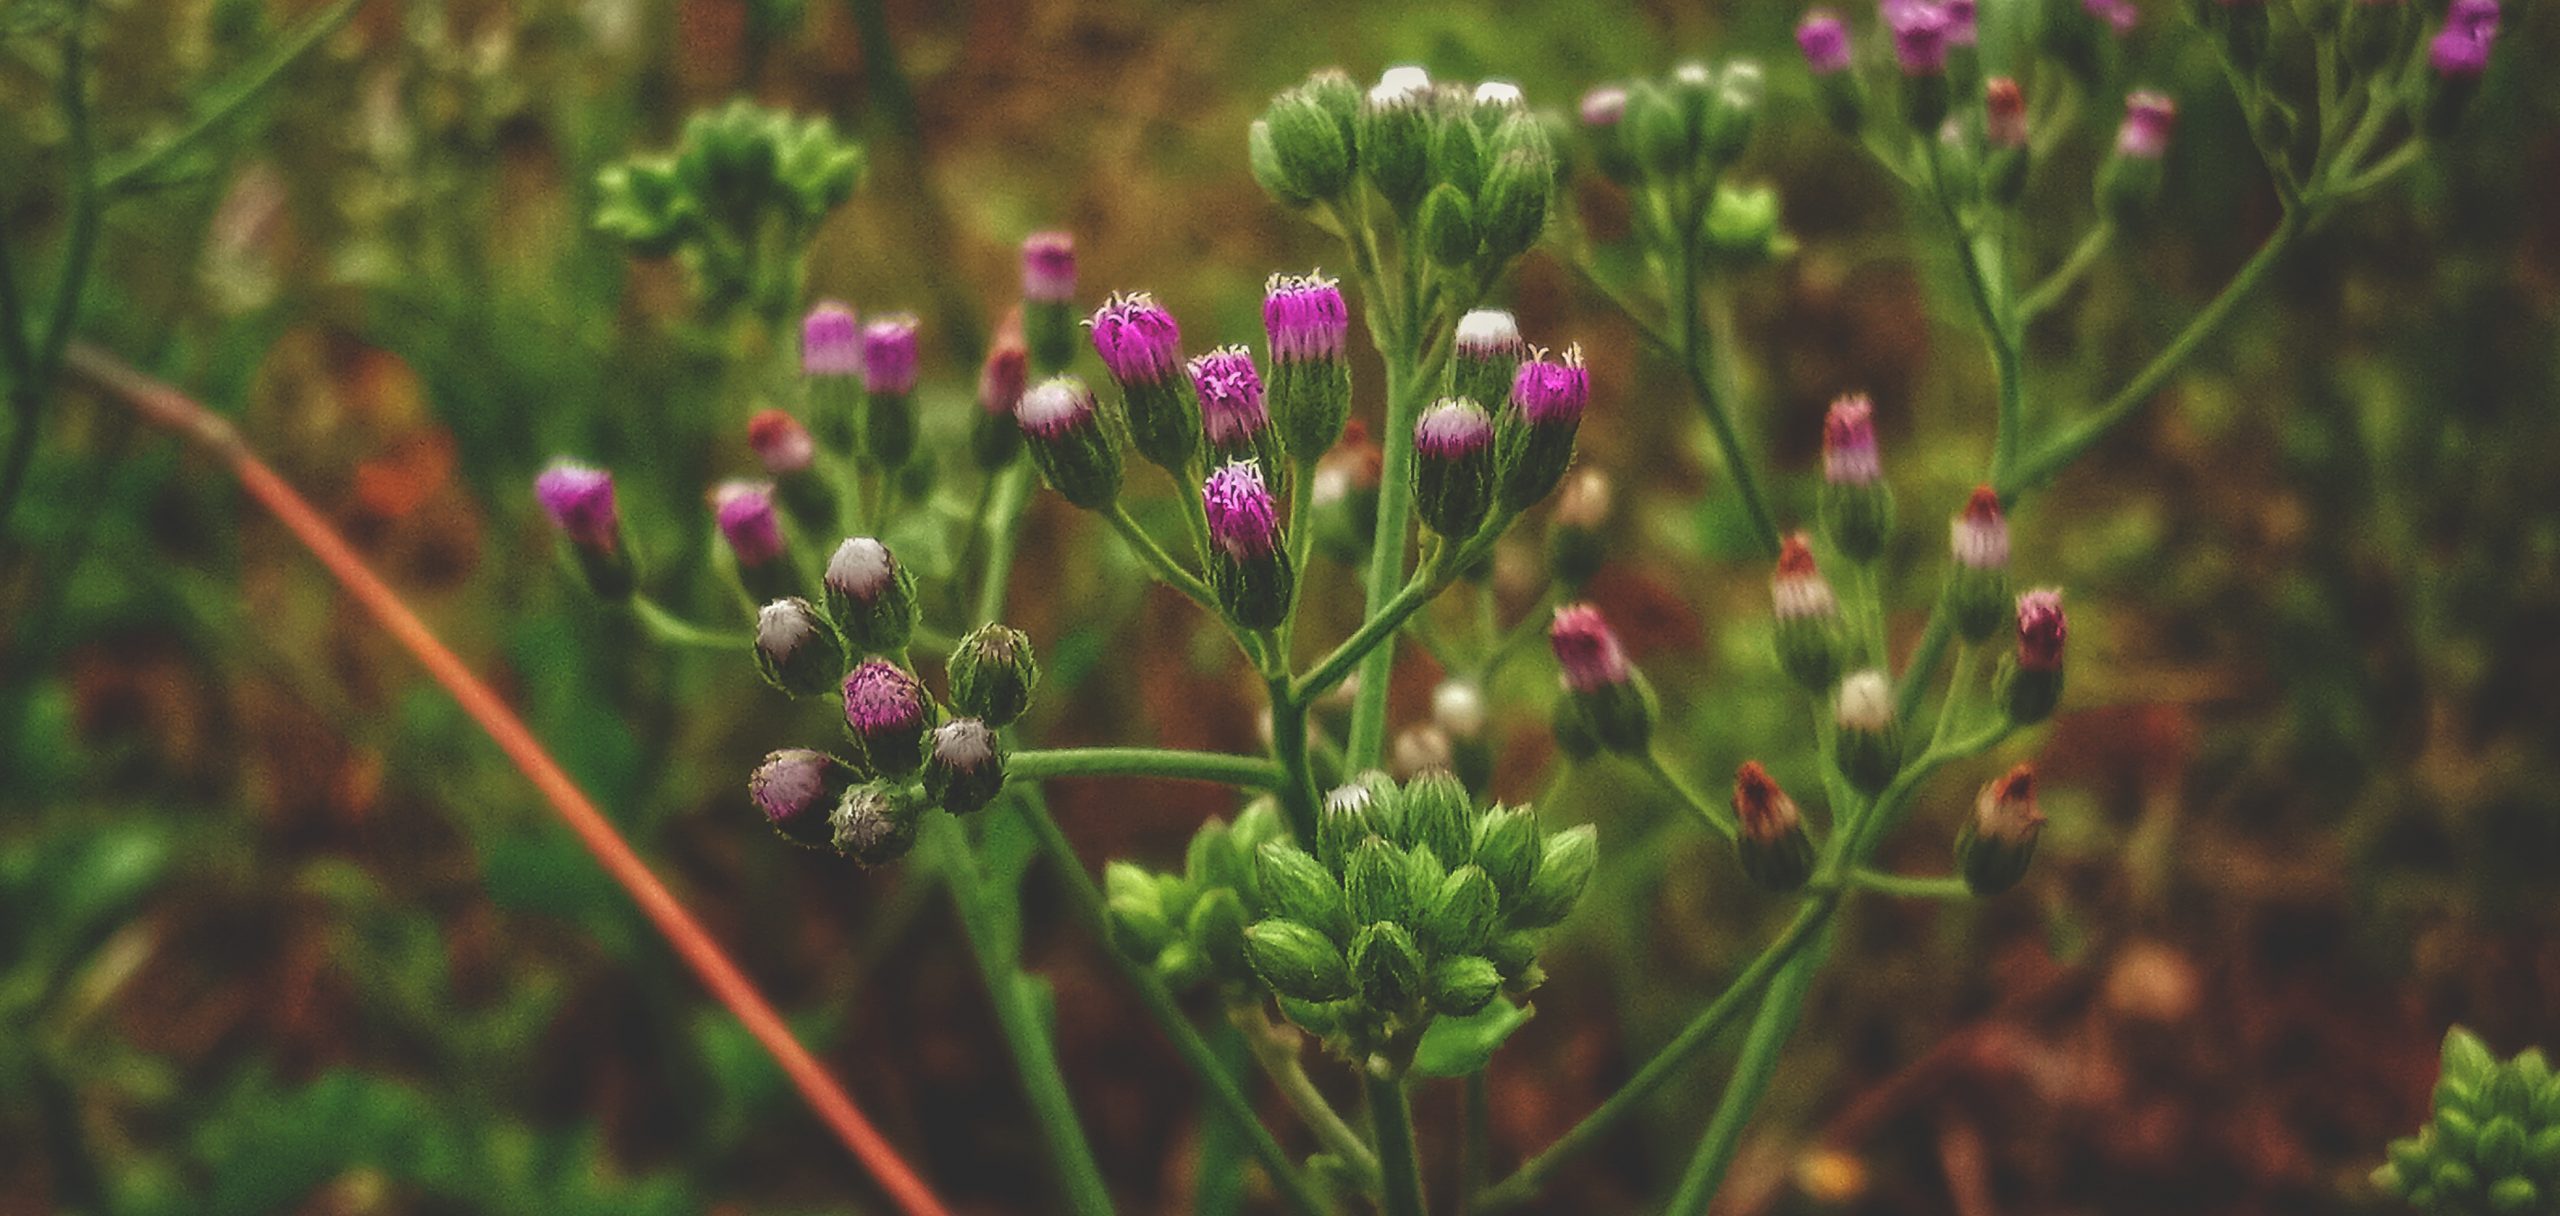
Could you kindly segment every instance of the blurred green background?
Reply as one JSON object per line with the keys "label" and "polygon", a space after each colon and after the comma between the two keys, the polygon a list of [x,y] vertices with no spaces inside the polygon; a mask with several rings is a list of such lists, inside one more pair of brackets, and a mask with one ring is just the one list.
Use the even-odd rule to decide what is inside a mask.
{"label": "blurred green background", "polygon": [[[1791,515],[1809,514],[1818,416],[1835,392],[1874,392],[1907,527],[1893,555],[1906,646],[1935,594],[1939,533],[1989,443],[1990,381],[1935,234],[1815,111],[1789,37],[1794,5],[934,3],[822,0],[372,0],[272,95],[109,225],[81,332],[198,394],[308,492],[475,667],[489,675],[937,1186],[964,1211],[1044,1211],[1044,1162],[956,923],[923,885],[780,847],[752,818],[742,781],[762,752],[824,723],[779,704],[739,658],[660,650],[564,577],[526,486],[555,452],[609,463],[655,564],[676,570],[708,550],[704,487],[753,466],[670,265],[634,261],[586,227],[599,167],[668,142],[687,111],[742,95],[830,119],[871,144],[872,174],[818,242],[810,292],[924,314],[930,435],[958,444],[984,336],[1015,293],[1014,242],[1040,226],[1077,234],[1085,294],[1151,288],[1182,316],[1191,348],[1258,338],[1261,280],[1332,257],[1331,240],[1268,203],[1245,172],[1243,129],[1271,93],[1322,65],[1515,79],[1539,107],[1688,56],[1763,58],[1773,98],[1745,174],[1778,187],[1796,255],[1736,280],[1743,397]],[[2547,5],[2516,4],[2473,121],[2409,178],[2321,230],[2158,404],[2017,520],[2020,577],[2071,589],[2075,672],[2058,726],[1941,781],[1895,854],[1934,871],[1972,783],[2032,752],[2053,821],[2025,890],[1982,905],[1863,904],[1736,1171],[1724,1211],[1928,1214],[2377,1211],[2362,1176],[2421,1116],[2443,1025],[2464,1020],[2505,1051],[2560,1038],[2560,443],[2560,86],[2531,68],[2560,49]],[[487,742],[221,472],[109,403],[73,392],[57,410],[0,555],[0,1213],[878,1211],[878,1195]],[[1594,591],[1663,692],[1685,769],[1712,786],[1742,758],[1802,759],[1801,707],[1769,662],[1764,581],[1680,379],[1553,255],[1533,255],[1506,295],[1534,342],[1582,342],[1597,380],[1583,458],[1615,476],[1621,540]],[[1642,776],[1599,763],[1563,776],[1544,813],[1602,825],[1600,894],[1566,926],[1537,1017],[1493,1064],[1496,1157],[1531,1153],[1597,1102],[1765,940],[1774,911]],[[1212,625],[1142,583],[1087,519],[1041,496],[1013,600],[1049,671],[1031,738],[1255,749],[1255,692]],[[2033,408],[2072,409],[2119,384],[2238,265],[2275,205],[2209,58],[2150,4],[2125,79],[2171,90],[2183,108],[2162,218],[2032,336]],[[1188,1211],[1200,1139],[1190,1082],[1038,878],[1028,959],[1056,985],[1064,1066],[1125,1210]],[[97,0],[99,138],[120,147],[174,125],[204,81],[318,7],[303,0]],[[0,228],[40,283],[60,242],[65,131],[51,94],[62,2],[6,0],[0,27]],[[1079,781],[1052,792],[1084,857],[1169,863],[1222,798],[1199,787]],[[1678,1170],[1714,1093],[1715,1064],[1557,1186],[1554,1211],[1635,1211]],[[1493,690],[1505,797],[1550,789],[1543,659]],[[2086,171],[2113,115],[2090,115],[2078,150],[2039,170],[2026,240],[2049,265],[2088,222]],[[1327,637],[1357,617],[1353,579],[1328,566],[1308,590]],[[1570,204],[1595,235],[1624,234],[1615,191],[1583,181]],[[1506,614],[1525,610],[1535,529],[1493,576]],[[1451,1160],[1455,1089],[1422,1098],[1425,1149]],[[1398,722],[1427,713],[1430,665],[1408,656]],[[698,616],[733,610],[709,578],[677,589]]]}

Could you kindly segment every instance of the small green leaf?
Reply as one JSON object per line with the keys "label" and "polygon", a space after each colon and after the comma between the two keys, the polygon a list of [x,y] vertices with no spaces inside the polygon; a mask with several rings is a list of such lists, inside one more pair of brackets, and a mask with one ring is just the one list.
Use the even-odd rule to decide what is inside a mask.
{"label": "small green leaf", "polygon": [[1426,1030],[1417,1049],[1413,1068],[1426,1077],[1459,1077],[1482,1069],[1505,1040],[1533,1015],[1533,1007],[1497,998],[1478,1013],[1464,1017],[1436,1017]]}

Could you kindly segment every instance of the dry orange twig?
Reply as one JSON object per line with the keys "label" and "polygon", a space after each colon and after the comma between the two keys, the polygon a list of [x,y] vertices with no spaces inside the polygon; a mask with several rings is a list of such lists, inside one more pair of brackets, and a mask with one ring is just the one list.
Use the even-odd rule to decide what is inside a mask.
{"label": "dry orange twig", "polygon": [[312,507],[248,447],[229,424],[177,390],[84,343],[69,350],[67,369],[108,396],[223,459],[251,497],[288,529],[375,620],[417,659],[511,760],[610,876],[626,890],[669,944],[783,1069],[813,1111],[868,1170],[896,1204],[911,1216],[948,1216],[942,1202],[880,1134],[845,1090],[802,1046],[763,995],[648,867],[510,709],[449,650]]}

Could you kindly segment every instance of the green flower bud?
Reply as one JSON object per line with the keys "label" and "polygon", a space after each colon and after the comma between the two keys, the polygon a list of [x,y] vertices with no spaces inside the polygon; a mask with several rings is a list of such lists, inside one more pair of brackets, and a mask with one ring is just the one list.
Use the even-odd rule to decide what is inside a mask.
{"label": "green flower bud", "polygon": [[759,670],[770,684],[791,697],[821,696],[833,691],[846,666],[846,654],[834,630],[805,599],[790,597],[769,602],[759,611],[753,647]]}
{"label": "green flower bud", "polygon": [[879,540],[868,537],[851,537],[841,542],[830,558],[821,581],[823,598],[830,617],[855,652],[862,655],[896,655],[907,648],[920,619],[920,608],[914,576]]}
{"label": "green flower bud", "polygon": [[1489,162],[1489,151],[1484,131],[1473,121],[1449,121],[1441,124],[1433,144],[1432,165],[1435,180],[1453,188],[1463,201],[1472,201],[1479,197],[1484,185]]}
{"label": "green flower bud", "polygon": [[1430,850],[1445,865],[1463,865],[1470,859],[1476,813],[1464,785],[1454,776],[1443,770],[1421,775],[1404,784],[1402,844]]}
{"label": "green flower bud", "polygon": [[1348,157],[1356,145],[1358,120],[1363,94],[1359,86],[1344,72],[1336,67],[1313,72],[1297,89],[1316,104],[1335,122],[1342,145]]}
{"label": "green flower bud", "polygon": [[1320,1037],[1330,1037],[1342,1029],[1344,1006],[1342,1002],[1311,1002],[1283,996],[1278,1001],[1281,1011],[1291,1022],[1310,1033]]}
{"label": "green flower bud", "polygon": [[1410,216],[1432,182],[1431,154],[1434,125],[1430,84],[1418,68],[1391,69],[1366,95],[1357,119],[1355,151],[1358,167],[1401,216]]}
{"label": "green flower bud", "polygon": [[[1552,154],[1541,155],[1522,147],[1500,153],[1488,174],[1481,196],[1477,216],[1485,254],[1497,262],[1515,257],[1535,244],[1543,231],[1555,182],[1556,165]],[[1537,131],[1535,123],[1524,116],[1506,123],[1505,132],[1515,123]]]}
{"label": "green flower bud", "polygon": [[1205,892],[1192,908],[1186,922],[1186,932],[1191,944],[1208,962],[1212,970],[1221,976],[1240,979],[1251,973],[1245,946],[1246,912],[1238,892],[1229,888],[1219,888]]}
{"label": "green flower bud", "polygon": [[1248,167],[1254,179],[1276,202],[1293,209],[1307,208],[1316,200],[1302,192],[1290,176],[1280,156],[1274,134],[1267,120],[1256,120],[1248,126]]}
{"label": "green flower bud", "polygon": [[1346,866],[1344,884],[1354,919],[1360,923],[1405,921],[1412,916],[1413,899],[1408,887],[1409,872],[1403,851],[1385,840],[1373,838],[1364,841],[1351,851]]}
{"label": "green flower bud", "polygon": [[1496,936],[1488,942],[1482,955],[1494,963],[1506,982],[1516,982],[1535,966],[1536,937],[1528,931],[1513,931]]}
{"label": "green flower bud", "polygon": [[2540,1202],[2541,1191],[2532,1180],[2519,1176],[2502,1178],[2490,1187],[2488,1198],[2490,1210],[2503,1216],[2523,1216],[2528,1213],[2539,1213],[2546,1210]]}
{"label": "green flower bud", "polygon": [[1040,675],[1028,635],[999,623],[987,623],[965,635],[951,654],[948,666],[951,700],[958,714],[982,719],[998,730],[1018,720],[1027,709]]}
{"label": "green flower bud", "polygon": [[1106,909],[1113,942],[1127,956],[1142,960],[1152,960],[1177,936],[1155,876],[1130,862],[1114,861],[1105,868]]}
{"label": "green flower bud", "polygon": [[1809,691],[1826,691],[1838,683],[1844,649],[1844,623],[1835,593],[1820,571],[1804,532],[1787,535],[1770,584],[1775,621],[1774,637],[1781,667],[1798,685]]}
{"label": "green flower bud", "polygon": [[1823,443],[1824,482],[1818,498],[1818,515],[1824,534],[1841,554],[1862,565],[1875,561],[1893,527],[1895,511],[1891,491],[1882,478],[1872,402],[1861,393],[1835,399],[1826,416]]}
{"label": "green flower bud", "polygon": [[1431,529],[1452,541],[1468,540],[1482,524],[1492,505],[1494,461],[1492,418],[1475,402],[1464,398],[1445,399],[1424,412],[1415,425],[1414,486],[1416,512]]}
{"label": "green flower bud", "polygon": [[1739,158],[1753,134],[1765,92],[1765,82],[1758,64],[1747,61],[1730,62],[1717,77],[1705,111],[1700,138],[1701,151],[1709,165],[1718,172]]}
{"label": "green flower bud", "polygon": [[1956,865],[1969,890],[1980,897],[1998,894],[2015,886],[2028,868],[2044,819],[2037,807],[2032,767],[2023,763],[1981,789],[1972,813],[1961,825],[1956,843]]}
{"label": "green flower bud", "polygon": [[1442,959],[1430,968],[1426,995],[1427,1003],[1435,1012],[1450,1016],[1463,1017],[1480,1012],[1501,988],[1502,975],[1492,962],[1479,956],[1462,955]]}
{"label": "green flower bud", "polygon": [[1293,195],[1321,200],[1339,197],[1351,181],[1351,151],[1335,118],[1322,101],[1300,88],[1276,96],[1264,116],[1274,157]]}
{"label": "green flower bud", "polygon": [[2008,575],[2009,555],[2008,529],[1996,493],[1988,486],[1977,486],[1963,511],[1951,522],[1951,561],[1941,597],[1959,637],[1976,645],[1989,641],[2010,619],[2011,604]]}
{"label": "green flower bud", "polygon": [[1587,886],[1596,865],[1596,828],[1586,823],[1546,837],[1537,867],[1524,893],[1506,910],[1509,923],[1520,928],[1542,928],[1560,922],[1578,901]]}
{"label": "green flower bud", "polygon": [[1209,977],[1211,966],[1206,956],[1187,939],[1175,941],[1156,957],[1152,969],[1167,987],[1177,992],[1193,987]]}
{"label": "green flower bud", "polygon": [[2061,694],[2067,625],[2058,590],[2043,588],[2022,594],[2017,600],[2017,647],[2015,653],[2004,656],[1994,682],[2003,707],[2011,723],[2022,726],[2042,722],[2054,712]]}
{"label": "green flower bud", "polygon": [[1267,919],[1253,924],[1243,931],[1247,957],[1255,973],[1281,997],[1306,1002],[1334,1001],[1352,995],[1351,976],[1344,953],[1321,931],[1287,919]]}
{"label": "green flower bud", "polygon": [[1034,462],[1050,485],[1072,504],[1088,510],[1102,510],[1115,501],[1123,480],[1122,458],[1109,429],[1105,427],[1093,392],[1079,379],[1060,375],[1036,385],[1024,393],[1014,413]]}
{"label": "green flower bud", "polygon": [[1245,884],[1251,860],[1234,845],[1228,823],[1221,819],[1209,819],[1198,828],[1187,845],[1184,870],[1186,880],[1197,889],[1204,891],[1214,888],[1236,888]]}
{"label": "green flower bud", "polygon": [[1779,220],[1779,200],[1775,191],[1767,186],[1739,189],[1720,184],[1712,202],[1701,221],[1701,236],[1708,252],[1724,264],[1747,268],[1771,262],[1792,248],[1792,242],[1781,230]]}
{"label": "green flower bud", "polygon": [[1384,922],[1369,924],[1356,935],[1349,957],[1350,969],[1362,999],[1371,1009],[1392,1014],[1410,1009],[1422,996],[1423,960],[1409,933],[1401,924]]}
{"label": "green flower bud", "polygon": [[1373,837],[1393,840],[1401,825],[1401,791],[1381,775],[1341,786],[1329,793],[1318,819],[1317,857],[1337,876],[1346,874],[1350,856],[1365,841]]}
{"label": "green flower bud", "polygon": [[1446,875],[1429,898],[1417,928],[1418,942],[1435,958],[1468,953],[1483,947],[1498,920],[1501,898],[1491,878],[1477,865],[1464,865]]}
{"label": "green flower bud", "polygon": [[1686,176],[1693,154],[1690,129],[1680,100],[1661,86],[1651,82],[1639,82],[1630,88],[1624,126],[1637,161],[1647,176],[1661,182]]}
{"label": "green flower bud", "polygon": [[[1434,264],[1444,269],[1454,270],[1468,265],[1478,252],[1480,240],[1472,209],[1465,195],[1455,186],[1444,183],[1433,188],[1424,199],[1421,214],[1422,247]],[[1470,129],[1461,125],[1450,128],[1456,130]]]}
{"label": "green flower bud", "polygon": [[830,817],[831,842],[835,850],[866,869],[896,861],[913,849],[923,808],[899,786],[875,781],[849,789]]}
{"label": "green flower bud", "polygon": [[1534,814],[1527,808],[1497,806],[1476,821],[1472,856],[1475,865],[1484,871],[1504,901],[1515,901],[1525,893],[1536,870],[1543,848]]}
{"label": "green flower bud", "polygon": [[1799,809],[1757,762],[1745,762],[1737,773],[1733,801],[1739,827],[1736,843],[1737,857],[1747,878],[1765,890],[1784,894],[1800,889],[1810,877],[1815,863],[1815,851],[1803,824]]}
{"label": "green flower bud", "polygon": [[1337,943],[1347,945],[1355,927],[1343,886],[1317,857],[1287,842],[1276,840],[1263,844],[1257,852],[1258,879],[1263,903],[1274,915],[1315,928]]}

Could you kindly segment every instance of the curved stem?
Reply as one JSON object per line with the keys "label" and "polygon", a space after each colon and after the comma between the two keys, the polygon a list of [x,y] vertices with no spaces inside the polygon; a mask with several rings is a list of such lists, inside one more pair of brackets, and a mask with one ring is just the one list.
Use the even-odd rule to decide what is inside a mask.
{"label": "curved stem", "polygon": [[1379,1164],[1371,1149],[1306,1074],[1298,1047],[1298,1031],[1272,1022],[1255,1003],[1230,1005],[1228,1015],[1258,1065],[1327,1151],[1342,1159],[1374,1186],[1378,1180]]}
{"label": "curved stem", "polygon": [[743,651],[754,647],[753,633],[724,631],[703,626],[684,619],[645,595],[638,595],[630,601],[631,610],[652,638],[664,644],[716,650]]}
{"label": "curved stem", "polygon": [[976,624],[994,623],[1002,617],[1009,586],[1010,572],[1017,553],[1020,532],[1018,515],[1026,500],[1026,489],[1030,472],[1027,461],[1019,460],[998,475],[998,488],[989,509],[988,526],[990,534],[986,561],[980,576],[975,610]]}
{"label": "curved stem", "polygon": [[1849,885],[1883,895],[1910,898],[1946,900],[1961,900],[1974,898],[1973,893],[1960,876],[1910,876],[1862,868],[1854,869],[1848,876]]}
{"label": "curved stem", "polygon": [[1738,830],[1730,811],[1705,797],[1666,764],[1657,748],[1649,748],[1636,758],[1639,764],[1659,782],[1674,793],[1729,844],[1738,838]]}
{"label": "curved stem", "polygon": [[1383,1216],[1427,1216],[1419,1159],[1408,1098],[1400,1078],[1384,1077],[1363,1069],[1367,1097],[1376,1132],[1377,1154],[1383,1182]]}
{"label": "curved stem", "polygon": [[151,146],[136,151],[104,167],[99,175],[99,189],[112,195],[143,180],[147,174],[207,137],[260,95],[294,63],[349,21],[363,0],[337,0],[332,5],[301,23],[267,52],[267,57],[250,69],[225,96],[201,109],[185,126]]}
{"label": "curved stem", "polygon": [[1738,495],[1742,498],[1756,539],[1767,557],[1774,559],[1782,546],[1774,516],[1762,492],[1718,381],[1713,341],[1701,331],[1699,323],[1699,257],[1692,224],[1685,226],[1680,249],[1680,284],[1673,297],[1673,331],[1680,346],[1681,361],[1692,392],[1708,422]]}
{"label": "curved stem", "polygon": [[1005,757],[1005,769],[1008,780],[1034,781],[1062,777],[1099,776],[1144,777],[1208,782],[1250,789],[1278,788],[1284,776],[1280,766],[1263,757],[1145,747],[1098,747],[1086,748],[1024,750]]}
{"label": "curved stem", "polygon": [[1180,564],[1131,517],[1123,504],[1115,501],[1102,515],[1119,532],[1141,559],[1152,568],[1157,577],[1209,611],[1223,616],[1212,593],[1203,581]]}
{"label": "curved stem", "polygon": [[1731,1078],[1701,1140],[1701,1144],[1666,1211],[1671,1216],[1702,1216],[1716,1195],[1751,1115],[1769,1085],[1785,1043],[1801,1016],[1803,1001],[1830,950],[1832,935],[1826,931],[1817,932],[1818,943],[1791,959],[1773,980],[1749,1032]]}
{"label": "curved stem", "polygon": [[1280,774],[1276,783],[1280,803],[1299,842],[1306,843],[1316,840],[1318,801],[1308,750],[1307,703],[1293,696],[1285,673],[1267,677],[1272,727],[1272,753]]}
{"label": "curved stem", "polygon": [[2115,235],[2112,222],[2102,221],[2090,229],[2065,258],[2046,278],[2018,302],[2021,324],[2040,316],[2055,306],[2102,257]]}
{"label": "curved stem", "polygon": [[[1413,613],[1429,602],[1445,582],[1431,566],[1426,565],[1385,605],[1366,619],[1360,628],[1291,685],[1291,699],[1306,703],[1339,683],[1387,640]],[[1367,692],[1365,674],[1363,692]]]}

